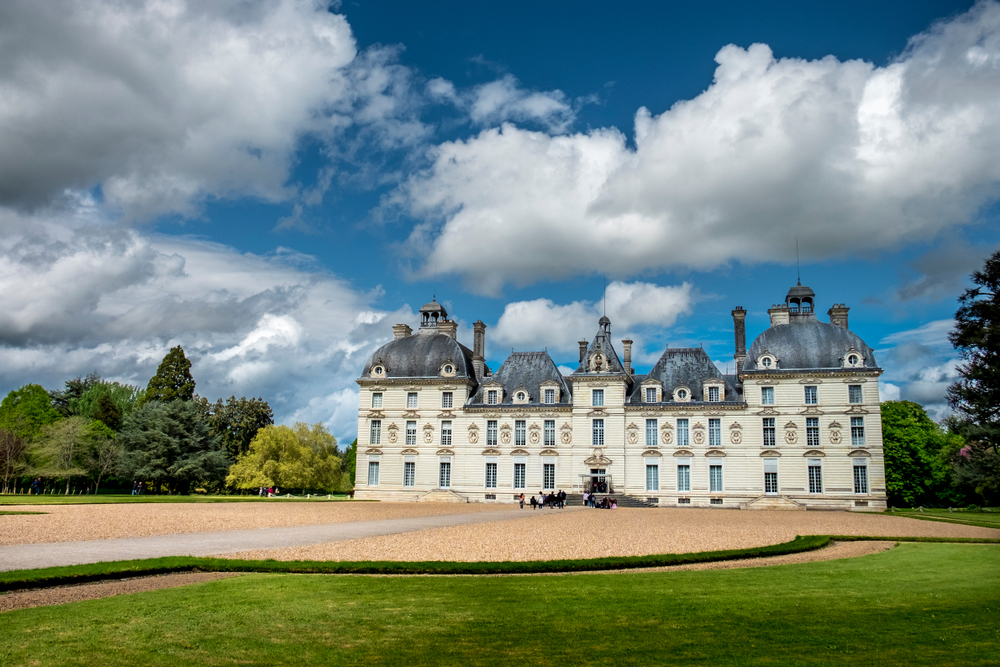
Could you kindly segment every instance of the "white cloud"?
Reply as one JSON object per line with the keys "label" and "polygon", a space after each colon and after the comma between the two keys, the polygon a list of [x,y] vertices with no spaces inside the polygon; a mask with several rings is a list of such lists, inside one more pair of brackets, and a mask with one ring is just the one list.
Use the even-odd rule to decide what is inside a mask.
{"label": "white cloud", "polygon": [[958,379],[957,365],[961,362],[948,340],[948,333],[954,328],[954,320],[948,319],[929,322],[915,329],[898,332],[885,337],[879,343],[886,348],[875,351],[885,372],[879,384],[883,400],[910,400],[924,405],[931,417],[939,420],[951,413],[945,399],[945,393],[949,385]]}
{"label": "white cloud", "polygon": [[955,322],[952,318],[929,322],[915,329],[897,332],[885,337],[880,341],[880,345],[895,345],[910,342],[926,346],[951,347],[948,336],[955,326]]}
{"label": "white cloud", "polygon": [[[709,268],[730,260],[765,261],[793,257],[796,234],[805,259],[847,256],[932,238],[947,227],[970,222],[984,204],[1000,195],[1000,67],[1000,3],[990,0],[913,38],[901,58],[884,68],[860,61],[776,59],[765,44],[720,49],[714,81],[704,93],[656,116],[641,108],[635,117],[635,149],[629,147],[623,134],[613,127],[557,137],[504,124],[463,141],[446,142],[434,149],[431,166],[402,185],[391,202],[424,221],[412,233],[409,246],[426,259],[422,274],[458,274],[477,292],[497,294],[507,281],[518,285],[590,272],[626,275],[669,267]],[[481,113],[505,106],[485,94]]]}
{"label": "white cloud", "polygon": [[[566,304],[558,304],[548,299],[508,303],[494,329],[488,336],[489,343],[504,347],[538,350],[544,348],[566,354],[578,351],[578,340],[583,339],[590,341],[597,330],[604,308],[602,302],[576,301]],[[694,299],[692,287],[688,282],[678,286],[663,286],[641,282],[626,283],[614,281],[607,286],[607,314],[612,323],[613,330],[623,336],[630,335],[638,344],[641,339],[634,331],[650,325],[660,328],[671,327],[679,316],[689,313]],[[640,343],[636,347],[637,359],[642,348]]]}
{"label": "white cloud", "polygon": [[492,125],[507,121],[534,121],[540,123],[551,131],[564,132],[576,115],[561,91],[529,91],[522,88],[516,78],[509,74],[497,80],[477,86],[472,90],[468,101],[470,118],[478,125]]}

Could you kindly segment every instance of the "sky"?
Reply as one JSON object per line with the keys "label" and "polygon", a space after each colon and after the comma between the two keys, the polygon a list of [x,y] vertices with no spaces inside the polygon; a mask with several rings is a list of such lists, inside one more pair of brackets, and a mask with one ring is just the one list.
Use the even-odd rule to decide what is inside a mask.
{"label": "sky", "polygon": [[170,347],[183,345],[202,397],[262,396],[280,423],[324,422],[342,443],[356,437],[359,374],[367,358],[434,296],[447,307],[468,346],[474,320],[485,321],[488,363],[495,370],[510,352],[546,349],[566,370],[575,367],[578,339],[592,338],[605,311],[615,339],[632,338],[636,370],[647,371],[666,347],[703,346],[723,371],[733,369],[732,308],[747,308],[748,344],[768,326],[767,310],[799,280],[814,289],[821,318],[834,302],[850,306],[850,326],[876,351],[883,399],[917,400],[937,419],[948,414],[943,395],[959,361],[946,336],[969,276],[1000,243],[1000,2],[936,0],[793,2],[346,2],[299,0],[6,0],[0,11],[0,392],[34,382],[55,390],[70,378],[96,371],[106,379],[144,386]]}

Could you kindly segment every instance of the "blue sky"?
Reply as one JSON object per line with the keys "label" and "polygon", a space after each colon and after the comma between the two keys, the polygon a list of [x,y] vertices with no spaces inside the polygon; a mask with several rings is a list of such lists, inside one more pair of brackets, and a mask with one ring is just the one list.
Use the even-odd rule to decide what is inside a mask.
{"label": "blue sky", "polygon": [[821,315],[834,302],[850,305],[851,327],[877,350],[885,397],[917,400],[942,417],[944,388],[956,376],[947,334],[966,277],[1000,244],[1000,3],[936,1],[808,3],[438,3],[274,1],[14,2],[0,9],[0,285],[8,302],[0,315],[0,390],[36,381],[49,388],[94,369],[109,379],[144,384],[171,345],[185,346],[202,396],[262,395],[281,421],[325,421],[340,439],[353,439],[357,406],[355,378],[368,355],[435,293],[460,323],[460,337],[469,342],[473,320],[486,322],[489,361],[495,369],[510,350],[547,349],[560,364],[573,364],[576,340],[594,335],[606,277],[615,338],[633,337],[640,371],[652,364],[664,346],[703,345],[722,368],[733,358],[731,308],[747,307],[750,339],[768,326],[766,312],[796,281],[796,238],[802,282],[815,290]]}

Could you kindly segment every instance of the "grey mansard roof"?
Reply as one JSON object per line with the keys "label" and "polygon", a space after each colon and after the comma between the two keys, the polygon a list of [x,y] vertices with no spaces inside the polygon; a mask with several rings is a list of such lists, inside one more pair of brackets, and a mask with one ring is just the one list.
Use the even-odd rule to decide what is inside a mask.
{"label": "grey mansard roof", "polygon": [[469,401],[471,405],[483,404],[485,386],[492,382],[499,383],[504,387],[502,405],[509,405],[513,403],[513,396],[518,389],[522,389],[528,393],[528,403],[533,404],[541,404],[541,384],[548,381],[553,381],[559,384],[559,402],[555,405],[566,405],[571,403],[571,391],[568,384],[547,352],[515,352],[510,355],[493,375],[484,379],[483,383]]}
{"label": "grey mansard roof", "polygon": [[624,367],[611,341],[610,326],[612,322],[604,315],[599,321],[599,329],[588,348],[586,355],[573,375],[587,374],[596,375],[598,373],[591,373],[588,368],[589,360],[592,354],[599,350],[608,361],[608,367],[599,374],[625,374]]}
{"label": "grey mansard roof", "polygon": [[830,369],[843,367],[843,359],[852,348],[865,358],[864,368],[877,368],[873,351],[861,338],[844,327],[820,321],[813,317],[791,317],[790,323],[774,326],[766,330],[757,337],[749,349],[743,371],[763,370],[757,367],[756,360],[767,351],[776,358],[779,370]]}
{"label": "grey mansard roof", "polygon": [[742,387],[734,375],[726,375],[721,372],[702,348],[668,348],[647,375],[634,377],[635,384],[629,399],[629,404],[643,404],[642,382],[652,379],[662,383],[664,402],[671,402],[674,389],[683,386],[691,391],[691,401],[697,402],[705,400],[703,382],[711,380],[722,380],[725,384],[724,403],[742,402]]}
{"label": "grey mansard roof", "polygon": [[371,378],[370,370],[377,364],[382,364],[386,370],[385,378],[428,377],[441,377],[441,367],[447,362],[451,362],[455,367],[455,378],[475,378],[472,362],[472,351],[459,343],[448,335],[420,329],[418,333],[388,342],[373,353],[366,363],[361,378]]}

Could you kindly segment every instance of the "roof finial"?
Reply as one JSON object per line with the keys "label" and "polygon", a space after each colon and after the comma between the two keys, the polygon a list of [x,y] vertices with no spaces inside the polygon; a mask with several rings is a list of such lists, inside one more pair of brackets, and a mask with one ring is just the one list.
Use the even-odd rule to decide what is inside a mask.
{"label": "roof finial", "polygon": [[801,279],[799,259],[799,250],[798,237],[796,233],[796,255],[797,277],[797,285],[801,286]]}
{"label": "roof finial", "polygon": [[603,316],[606,316],[606,300],[607,278],[605,273],[604,278],[604,285],[602,301],[603,301]]}

